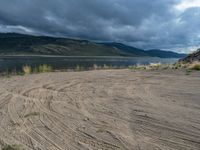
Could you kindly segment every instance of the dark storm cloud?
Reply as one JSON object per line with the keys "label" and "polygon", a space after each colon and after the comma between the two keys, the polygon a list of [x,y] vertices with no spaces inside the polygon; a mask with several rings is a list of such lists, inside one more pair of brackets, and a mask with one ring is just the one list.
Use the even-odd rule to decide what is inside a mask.
{"label": "dark storm cloud", "polygon": [[185,9],[180,11],[175,8],[175,6],[186,0],[109,0],[35,0],[0,0],[0,32],[18,32],[36,34],[82,38],[93,40],[106,41],[112,41],[123,42],[135,46],[148,49],[149,48],[153,48],[176,49],[186,47],[186,48],[199,46],[200,33],[199,24],[200,10],[198,7]]}

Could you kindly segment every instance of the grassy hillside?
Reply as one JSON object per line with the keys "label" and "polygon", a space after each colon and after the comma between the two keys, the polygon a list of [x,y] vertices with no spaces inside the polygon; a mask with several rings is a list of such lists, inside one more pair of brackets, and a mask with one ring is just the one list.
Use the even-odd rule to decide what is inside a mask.
{"label": "grassy hillside", "polygon": [[144,50],[129,46],[119,43],[114,43],[114,42],[112,43],[102,43],[102,44],[110,47],[119,49],[129,54],[134,54],[136,56],[148,56],[152,57],[169,58],[182,58],[186,57],[186,54],[181,54],[170,51],[156,50]]}
{"label": "grassy hillside", "polygon": [[155,56],[163,58],[183,58],[187,56],[186,54],[181,54],[170,51],[165,51],[154,49],[155,50],[151,50],[147,51],[148,55],[153,56]]}
{"label": "grassy hillside", "polygon": [[0,55],[13,55],[20,54],[43,55],[51,55],[74,56],[135,56],[139,57],[143,56],[162,57],[166,57],[170,58],[172,57],[176,58],[180,58],[184,56],[178,54],[170,56],[165,54],[170,54],[163,51],[158,51],[155,53],[148,53],[151,51],[146,51],[136,48],[119,43],[98,43],[92,42],[85,40],[78,40],[63,38],[57,38],[42,36],[35,36],[27,35],[12,33],[0,33]]}
{"label": "grassy hillside", "polygon": [[111,42],[113,43],[102,43],[102,45],[109,46],[109,47],[122,50],[122,51],[131,55],[138,56],[149,56],[146,50],[145,52],[144,50],[129,46],[119,43]]}
{"label": "grassy hillside", "polygon": [[118,56],[118,55],[122,56],[126,56],[129,55],[117,49],[112,48],[102,45],[94,43],[84,40],[77,40],[62,38],[56,38],[40,36],[41,37],[32,36],[17,34],[12,33],[14,34],[8,33],[10,34],[0,34],[0,54],[35,54],[56,55],[77,56],[107,56]]}

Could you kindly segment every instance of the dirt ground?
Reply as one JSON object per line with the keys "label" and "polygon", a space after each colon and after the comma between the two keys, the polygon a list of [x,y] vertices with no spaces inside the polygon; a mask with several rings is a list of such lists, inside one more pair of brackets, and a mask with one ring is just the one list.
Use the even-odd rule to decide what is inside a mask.
{"label": "dirt ground", "polygon": [[48,73],[24,76],[15,76],[10,78],[0,77],[0,145],[7,144],[14,144],[21,145],[27,150],[200,150],[200,72],[195,72],[188,75],[183,71],[172,71],[168,70],[162,71],[141,71],[119,70],[104,70],[100,71]]}

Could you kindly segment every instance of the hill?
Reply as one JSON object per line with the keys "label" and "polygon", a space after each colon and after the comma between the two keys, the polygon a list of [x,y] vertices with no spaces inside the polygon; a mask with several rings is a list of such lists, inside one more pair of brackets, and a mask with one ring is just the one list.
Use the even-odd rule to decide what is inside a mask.
{"label": "hill", "polygon": [[193,53],[189,55],[185,58],[184,58],[179,61],[187,62],[191,63],[196,61],[200,62],[200,49],[199,49]]}
{"label": "hill", "polygon": [[110,43],[101,43],[101,44],[112,48],[119,49],[126,53],[130,55],[139,56],[149,56],[147,53],[147,51],[144,51],[144,50],[129,46],[128,46],[124,44],[112,42]]}
{"label": "hill", "polygon": [[25,35],[12,33],[8,33],[6,34],[0,34],[0,55],[5,54],[3,55],[10,54],[29,54],[50,55],[58,55],[75,56],[79,55],[80,56],[100,56],[104,55],[109,56],[118,55],[123,56],[127,56],[127,54],[125,54],[119,50],[118,49],[114,49],[85,40],[78,40],[63,38],[57,38],[41,36],[35,36]]}
{"label": "hill", "polygon": [[153,57],[172,58],[180,58],[185,57],[181,54],[170,52],[163,51],[159,50],[154,51],[156,50],[147,51],[119,43],[97,43],[85,40],[80,40],[65,38],[59,38],[43,36],[36,36],[28,35],[13,33],[0,33],[0,55],[17,55],[21,54],[26,55],[51,55],[74,56],[121,56],[138,57],[149,56]]}
{"label": "hill", "polygon": [[156,49],[150,50],[144,50],[129,46],[119,43],[114,43],[114,42],[112,43],[101,43],[103,44],[107,46],[108,46],[119,49],[129,54],[134,54],[136,56],[148,56],[152,57],[169,58],[183,58],[187,56],[186,54],[174,53],[176,52],[168,51],[160,50]]}
{"label": "hill", "polygon": [[154,49],[153,50],[149,50],[147,51],[148,55],[152,56],[156,57],[155,56],[163,58],[183,58],[187,56],[186,54],[174,53],[176,52],[169,51],[165,51]]}

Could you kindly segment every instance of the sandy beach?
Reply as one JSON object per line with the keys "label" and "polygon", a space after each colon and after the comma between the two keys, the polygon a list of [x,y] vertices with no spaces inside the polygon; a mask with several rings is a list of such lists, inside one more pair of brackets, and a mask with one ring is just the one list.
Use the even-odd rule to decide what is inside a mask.
{"label": "sandy beach", "polygon": [[200,72],[193,72],[189,75],[186,75],[185,71],[178,70],[146,71],[116,70],[94,70],[96,71],[76,72],[61,72],[38,74],[23,76],[15,76],[8,78],[0,76],[0,147],[5,144],[15,144],[20,145],[27,150],[200,150]]}

